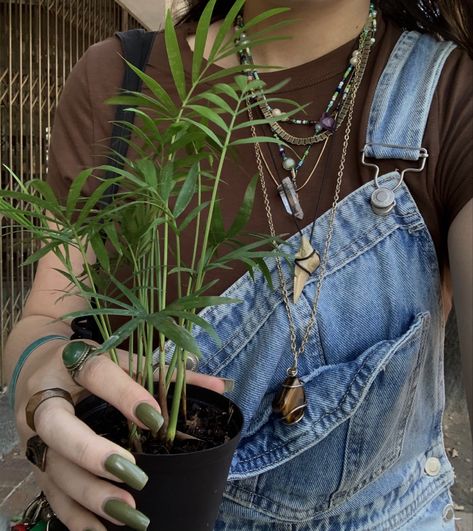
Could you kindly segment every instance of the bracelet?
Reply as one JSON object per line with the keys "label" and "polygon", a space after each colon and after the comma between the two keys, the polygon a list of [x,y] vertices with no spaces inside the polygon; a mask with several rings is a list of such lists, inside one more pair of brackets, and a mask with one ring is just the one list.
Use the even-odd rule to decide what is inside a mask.
{"label": "bracelet", "polygon": [[14,369],[10,383],[8,387],[8,399],[11,410],[14,410],[15,398],[16,387],[19,376],[22,369],[29,356],[38,348],[48,342],[55,340],[69,340],[69,338],[65,336],[57,335],[49,335],[43,337],[36,340],[27,347],[26,348],[21,355]]}

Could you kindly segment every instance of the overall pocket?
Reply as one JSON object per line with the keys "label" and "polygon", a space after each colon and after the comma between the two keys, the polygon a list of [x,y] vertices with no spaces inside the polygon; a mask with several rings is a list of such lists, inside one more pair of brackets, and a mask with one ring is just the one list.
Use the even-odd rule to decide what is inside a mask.
{"label": "overall pocket", "polygon": [[318,513],[340,504],[355,492],[374,481],[399,458],[407,423],[415,400],[416,381],[425,357],[425,339],[430,326],[430,314],[426,312],[417,314],[408,329],[399,338],[377,342],[352,361],[319,367],[302,378],[305,384],[308,403],[306,414],[300,424],[289,426],[282,423],[271,411],[272,392],[265,396],[260,410],[250,423],[232,464],[230,480],[226,494],[228,498],[265,518],[269,517],[279,521],[301,521],[316,517]]}

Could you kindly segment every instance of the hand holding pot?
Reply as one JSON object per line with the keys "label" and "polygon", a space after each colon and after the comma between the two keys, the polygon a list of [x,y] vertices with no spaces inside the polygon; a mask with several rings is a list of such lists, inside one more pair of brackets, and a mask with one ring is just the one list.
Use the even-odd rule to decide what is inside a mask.
{"label": "hand holding pot", "polygon": [[[40,453],[45,451],[44,470],[35,469],[38,482],[59,519],[72,531],[90,529],[101,531],[106,529],[95,515],[117,524],[124,523],[133,529],[146,529],[149,523],[148,518],[137,510],[133,496],[109,481],[126,483],[134,489],[141,490],[148,481],[146,474],[136,466],[133,455],[118,445],[98,435],[75,416],[73,405],[61,396],[46,397],[40,393],[46,390],[61,389],[69,392],[73,402],[77,403],[86,392],[90,392],[114,406],[128,419],[145,429],[158,431],[163,422],[158,404],[153,397],[121,368],[104,355],[91,357],[83,364],[73,380],[63,363],[62,354],[65,344],[62,340],[30,358],[24,368],[18,381],[16,396],[16,413],[18,430],[24,443],[37,433],[46,446],[38,449]],[[223,380],[188,372],[188,382],[222,393],[226,389]],[[124,367],[128,367],[128,352],[118,352]],[[30,415],[27,420],[25,409],[29,402]],[[29,401],[35,394],[34,404]]]}

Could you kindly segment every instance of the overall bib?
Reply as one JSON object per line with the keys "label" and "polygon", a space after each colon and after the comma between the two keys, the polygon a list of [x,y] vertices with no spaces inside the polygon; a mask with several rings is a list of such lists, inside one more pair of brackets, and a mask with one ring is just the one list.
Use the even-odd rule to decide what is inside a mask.
{"label": "overall bib", "polygon": [[[272,291],[260,275],[240,277],[224,294],[240,299],[242,303],[203,310],[202,315],[214,325],[223,342],[219,347],[200,329],[196,333],[203,355],[198,371],[236,379],[236,389],[229,395],[241,408],[245,417],[243,436],[233,460],[216,531],[451,530],[455,529],[449,489],[454,477],[443,446],[442,419],[444,404],[443,360],[444,326],[439,268],[435,248],[423,219],[405,183],[395,190],[395,207],[387,216],[374,213],[370,198],[377,185],[374,181],[359,188],[339,203],[316,323],[306,350],[299,360],[299,374],[305,386],[308,405],[303,420],[294,426],[285,425],[272,411],[271,404],[292,363],[288,318],[280,290],[275,261],[269,263],[276,289]],[[422,140],[434,92],[444,64],[454,45],[414,32],[405,32],[400,38],[381,77],[372,103],[367,134],[367,155],[379,159],[419,160]],[[310,279],[298,303],[292,306],[299,346],[310,315],[318,279],[315,273]],[[322,252],[328,228],[328,212],[317,220],[312,246]],[[396,187],[401,177],[397,170],[379,177],[377,186]],[[292,271],[283,263],[288,285],[292,284]],[[300,240],[298,235],[287,241],[297,246]],[[309,238],[311,225],[302,231]]]}

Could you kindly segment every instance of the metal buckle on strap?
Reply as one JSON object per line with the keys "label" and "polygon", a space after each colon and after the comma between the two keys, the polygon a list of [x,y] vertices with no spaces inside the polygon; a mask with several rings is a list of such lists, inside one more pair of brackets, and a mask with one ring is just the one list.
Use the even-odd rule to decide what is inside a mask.
{"label": "metal buckle on strap", "polygon": [[[374,212],[378,215],[384,216],[390,213],[394,208],[396,204],[395,197],[396,190],[401,186],[404,181],[405,175],[409,172],[421,172],[424,170],[428,156],[428,151],[424,148],[414,148],[407,146],[367,143],[362,151],[362,165],[376,169],[374,178],[376,189],[371,197],[371,204]],[[372,146],[376,146],[399,149],[419,151],[420,155],[421,163],[419,167],[413,167],[402,170],[399,175],[399,179],[396,185],[392,189],[381,185],[379,182],[380,167],[376,164],[367,161],[367,149]]]}

